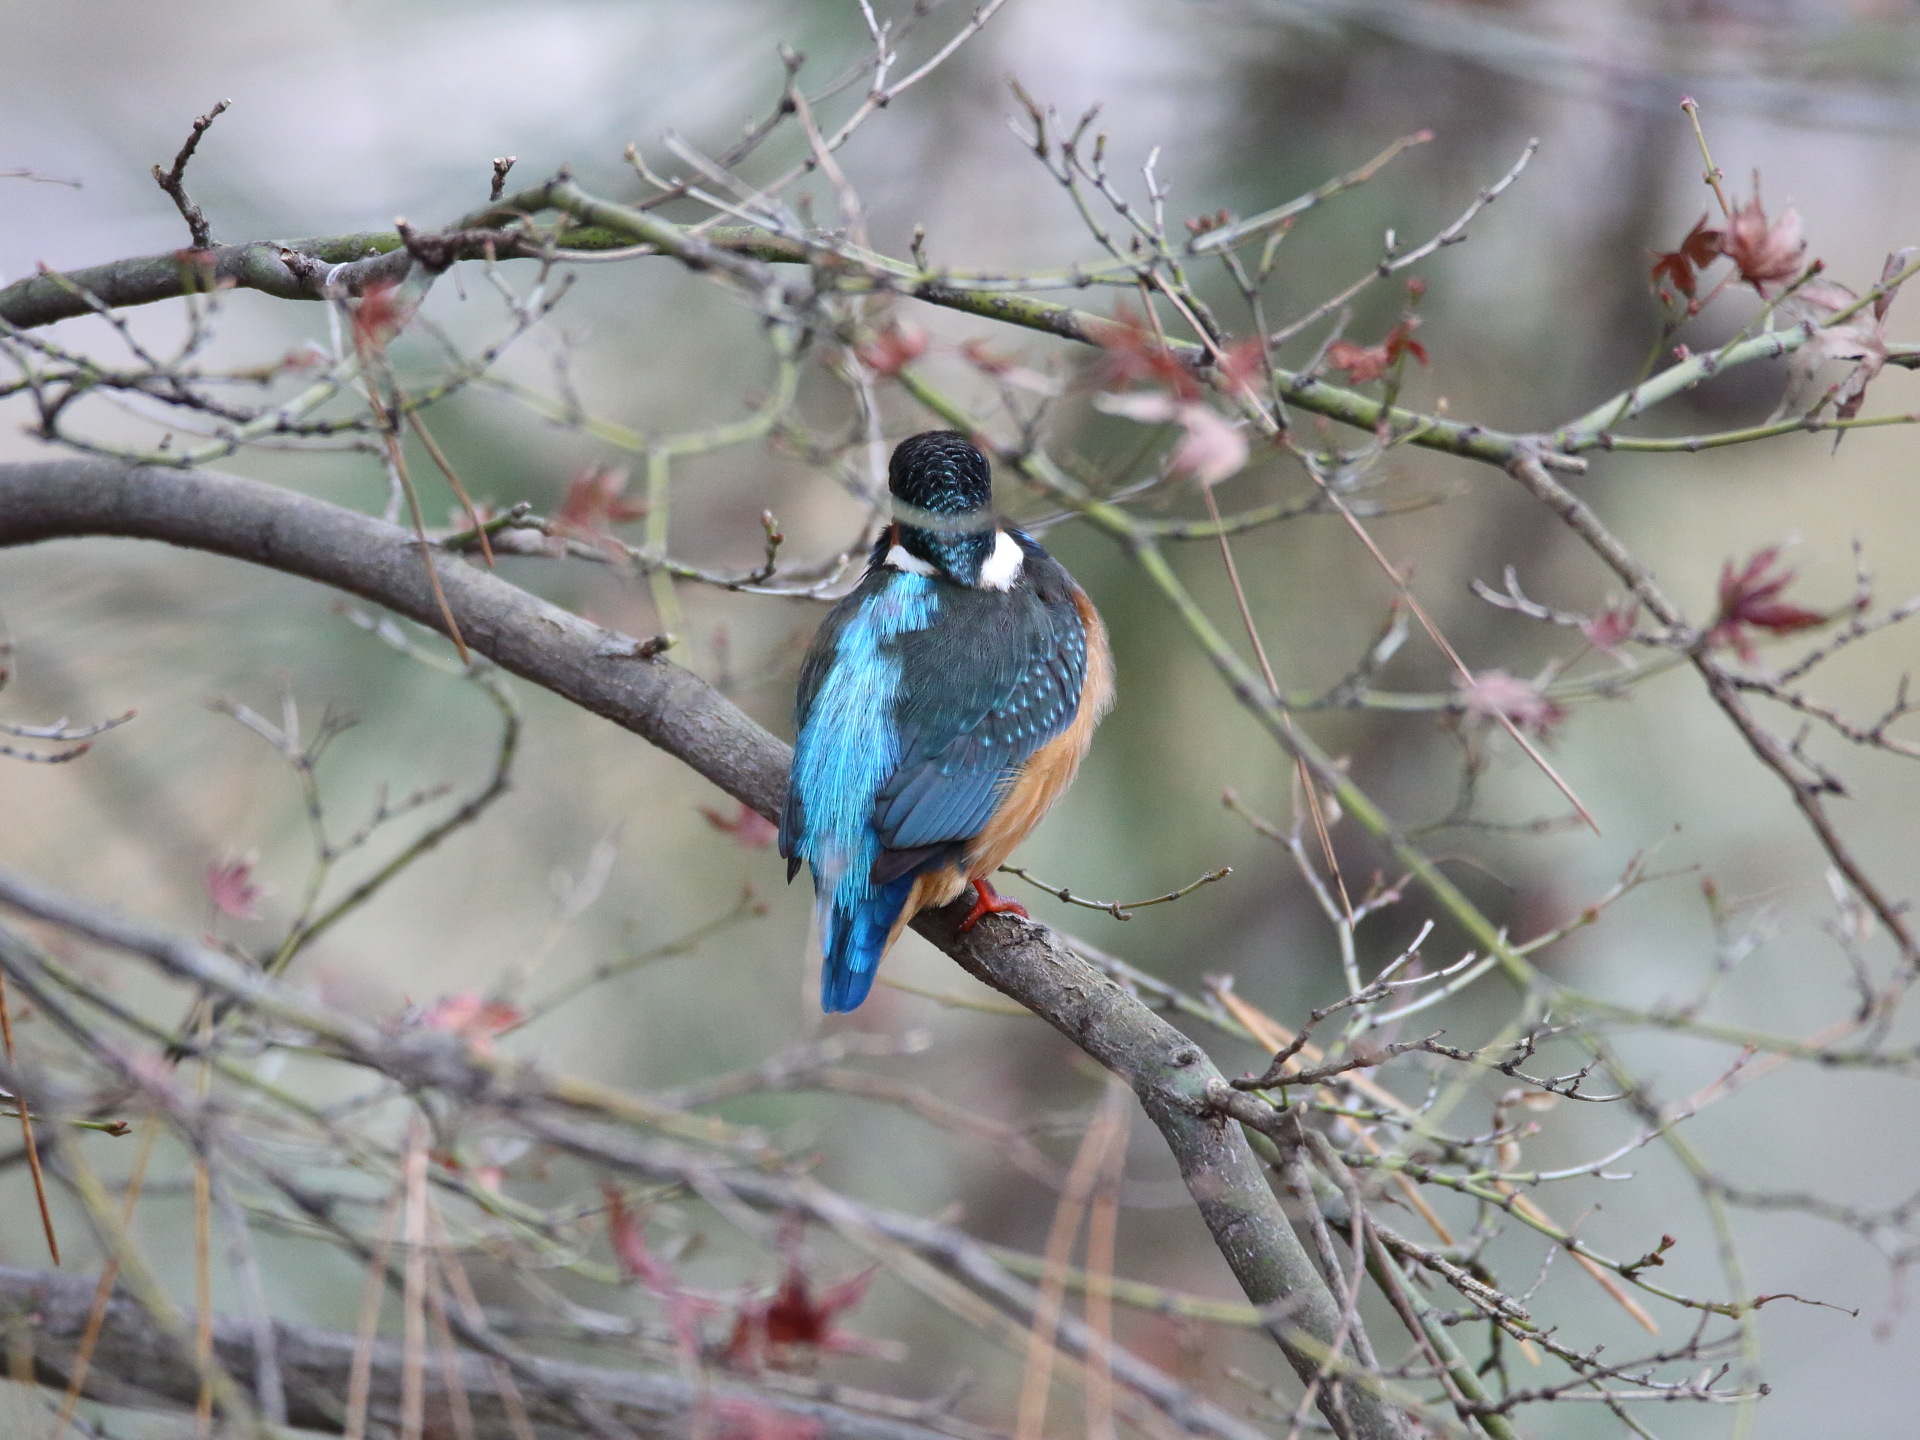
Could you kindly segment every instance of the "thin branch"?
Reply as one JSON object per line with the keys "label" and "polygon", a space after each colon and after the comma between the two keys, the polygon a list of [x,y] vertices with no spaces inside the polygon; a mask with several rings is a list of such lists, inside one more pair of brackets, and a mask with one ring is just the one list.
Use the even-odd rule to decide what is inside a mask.
{"label": "thin branch", "polygon": [[1175,902],[1206,885],[1222,880],[1233,873],[1231,867],[1223,867],[1206,873],[1182,887],[1148,899],[1124,901],[1100,901],[1077,895],[1065,887],[1057,887],[1035,877],[1022,867],[1003,864],[1000,872],[1012,874],[1067,904],[1104,912],[1121,921],[1131,920],[1138,909]]}
{"label": "thin branch", "polygon": [[213,243],[209,224],[200,208],[187,194],[184,184],[185,171],[201,139],[217,117],[230,107],[231,100],[220,100],[211,110],[194,121],[190,134],[177,154],[170,169],[163,171],[159,165],[152,166],[152,174],[159,186],[173,201],[189,229],[191,249],[197,252],[209,251]]}

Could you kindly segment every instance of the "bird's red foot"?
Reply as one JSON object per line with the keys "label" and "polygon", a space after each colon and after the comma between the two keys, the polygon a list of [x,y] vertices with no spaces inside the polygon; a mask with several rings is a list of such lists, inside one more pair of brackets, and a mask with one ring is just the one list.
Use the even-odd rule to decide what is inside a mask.
{"label": "bird's red foot", "polygon": [[984,915],[990,914],[1009,913],[1017,915],[1024,919],[1030,918],[1024,906],[1018,902],[999,895],[992,885],[983,878],[971,882],[975,897],[975,903],[967,916],[958,927],[960,933],[970,932]]}

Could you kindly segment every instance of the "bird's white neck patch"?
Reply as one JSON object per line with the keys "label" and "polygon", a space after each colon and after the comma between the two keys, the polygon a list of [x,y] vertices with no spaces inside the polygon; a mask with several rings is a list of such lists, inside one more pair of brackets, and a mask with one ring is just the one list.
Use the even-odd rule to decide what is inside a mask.
{"label": "bird's white neck patch", "polygon": [[900,545],[896,544],[889,549],[882,563],[888,568],[924,577],[933,577],[939,573],[935,566],[909,552]]}
{"label": "bird's white neck patch", "polygon": [[1006,530],[997,530],[994,549],[981,567],[977,588],[1009,592],[1017,580],[1024,562],[1024,551]]}

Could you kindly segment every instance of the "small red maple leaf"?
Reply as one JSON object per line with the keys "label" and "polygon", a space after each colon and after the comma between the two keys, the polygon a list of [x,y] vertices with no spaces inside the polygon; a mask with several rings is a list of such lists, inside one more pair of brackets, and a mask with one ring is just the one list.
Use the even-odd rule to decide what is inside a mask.
{"label": "small red maple leaf", "polygon": [[1093,339],[1104,351],[1098,383],[1100,389],[1118,389],[1131,384],[1148,384],[1169,391],[1180,401],[1197,401],[1203,390],[1189,366],[1176,354],[1125,304],[1115,306],[1115,319],[1091,325]]}
{"label": "small red maple leaf", "polygon": [[553,521],[554,530],[588,541],[605,541],[608,526],[644,517],[647,512],[646,505],[623,498],[629,477],[624,468],[593,464],[577,471],[571,480],[561,507]]}
{"label": "small red maple leaf", "polygon": [[[1889,363],[1890,355],[1885,319],[1899,287],[1895,284],[1913,252],[1904,250],[1888,255],[1882,270],[1881,287],[1869,310],[1857,311],[1858,297],[1849,287],[1824,279],[1811,279],[1782,300],[1779,313],[1784,319],[1810,325],[1809,341],[1796,351],[1791,364],[1790,395],[1811,382],[1815,368],[1825,360],[1853,361],[1852,370],[1830,393],[1836,419],[1853,420],[1863,407],[1868,388]],[[1845,310],[1856,310],[1846,321],[1835,323],[1833,317]],[[1836,445],[1845,434],[1836,434]]]}
{"label": "small red maple leaf", "polygon": [[879,1266],[870,1267],[814,1293],[808,1276],[797,1255],[790,1253],[781,1283],[770,1296],[743,1298],[723,1358],[731,1367],[759,1372],[781,1350],[797,1347],[829,1352],[860,1354],[873,1352],[872,1343],[837,1326],[835,1317],[859,1304]]}
{"label": "small red maple leaf", "polygon": [[1426,347],[1411,337],[1419,322],[1418,316],[1406,316],[1377,345],[1365,346],[1346,340],[1337,340],[1328,347],[1326,359],[1327,368],[1346,372],[1352,383],[1359,384],[1380,379],[1405,356],[1410,355],[1423,366],[1430,364]]}
{"label": "small red maple leaf", "polygon": [[401,284],[390,281],[377,281],[368,285],[358,300],[352,303],[351,312],[356,341],[362,346],[376,350],[381,349],[409,323],[418,305],[402,296]]}
{"label": "small red maple leaf", "polygon": [[482,997],[477,992],[465,991],[440,997],[420,1015],[419,1024],[424,1028],[454,1033],[465,1039],[477,1054],[484,1056],[492,1053],[495,1038],[524,1022],[525,1011],[504,1000]]}
{"label": "small red maple leaf", "polygon": [[906,366],[926,352],[929,342],[926,332],[910,325],[895,322],[855,347],[855,354],[863,364],[880,376],[887,378],[897,377]]}
{"label": "small red maple leaf", "polygon": [[223,859],[210,863],[205,872],[204,885],[209,900],[221,912],[233,918],[250,920],[258,918],[258,903],[269,891],[267,887],[255,882],[253,875],[258,856],[251,853],[244,857]]}
{"label": "small red maple leaf", "polygon": [[1787,635],[1819,626],[1829,619],[1826,614],[1786,602],[1780,598],[1798,573],[1790,569],[1770,574],[1779,557],[1779,546],[1763,548],[1737,569],[1731,560],[1724,563],[1718,586],[1719,610],[1714,623],[1705,636],[1708,647],[1732,646],[1743,660],[1750,663],[1757,657],[1751,630],[1762,630],[1775,635]]}
{"label": "small red maple leaf", "polygon": [[603,1184],[609,1240],[622,1272],[662,1298],[679,1350],[687,1360],[697,1359],[701,1350],[700,1321],[723,1308],[716,1301],[684,1289],[670,1267],[652,1252],[645,1239],[643,1228],[628,1209],[620,1191],[612,1184]]}
{"label": "small red maple leaf", "polygon": [[1769,223],[1757,191],[1753,198],[1730,215],[1727,228],[1719,240],[1720,252],[1733,261],[1741,278],[1765,295],[1768,287],[1795,278],[1802,270],[1807,246],[1799,216],[1790,206],[1776,222]]}
{"label": "small red maple leaf", "polygon": [[1649,277],[1656,282],[1665,279],[1690,301],[1696,296],[1699,271],[1704,269],[1722,254],[1722,232],[1709,228],[1704,214],[1694,225],[1675,251],[1657,252]]}

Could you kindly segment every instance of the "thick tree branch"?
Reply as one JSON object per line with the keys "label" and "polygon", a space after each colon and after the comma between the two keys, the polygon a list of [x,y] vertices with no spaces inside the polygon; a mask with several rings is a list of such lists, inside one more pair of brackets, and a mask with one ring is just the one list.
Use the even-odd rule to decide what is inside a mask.
{"label": "thick tree branch", "polygon": [[[444,622],[416,539],[410,532],[338,506],[266,485],[204,471],[133,468],[112,460],[83,459],[0,466],[0,546],[87,535],[115,535],[151,539],[230,556],[293,574],[369,600],[444,633]],[[786,784],[787,748],[700,679],[663,658],[639,658],[639,642],[590,623],[443,551],[433,561],[448,602],[469,645],[498,665],[621,725],[667,751],[762,813],[776,813]]]}
{"label": "thick tree branch", "polygon": [[283,299],[318,300],[323,295],[286,256],[304,256],[331,266],[363,261],[401,250],[400,237],[392,231],[284,241],[271,241],[219,246],[198,253],[188,249],[115,261],[60,274],[45,272],[19,280],[0,291],[0,321],[21,330],[91,314],[88,294],[110,308],[142,305],[223,288],[252,289]]}
{"label": "thick tree branch", "polygon": [[[280,241],[261,241],[123,259],[64,273],[44,272],[0,288],[0,322],[18,329],[30,329],[94,313],[88,296],[111,308],[143,305],[229,287],[252,290],[285,300],[325,300],[328,278],[348,294],[358,294],[370,278],[395,281],[405,278],[414,262],[399,231],[391,230]],[[538,257],[544,242],[523,232],[464,225],[447,236],[415,236],[435,248],[436,265],[484,259],[490,249],[498,259]],[[713,247],[765,259],[803,260],[806,250],[749,226],[710,231]],[[634,243],[628,234],[592,229],[569,232],[566,247],[575,250],[614,249]],[[352,267],[328,277],[334,266]]]}
{"label": "thick tree branch", "polygon": [[[1237,1124],[1211,1110],[1205,1091],[1218,1072],[1199,1047],[1080,957],[1044,926],[995,915],[966,937],[956,933],[963,907],[921,916],[915,927],[970,972],[1033,1010],[1105,1066],[1126,1077],[1168,1145],[1217,1244],[1251,1301],[1274,1309],[1270,1329],[1298,1374],[1311,1378],[1341,1329],[1337,1305],[1295,1235]],[[202,471],[135,467],[108,460],[78,459],[0,466],[0,546],[96,534],[153,539],[248,560],[374,601],[439,631],[446,625],[417,540],[403,530],[341,507],[255,482]],[[625,637],[557,608],[452,554],[434,548],[429,554],[447,603],[468,645],[504,668],[636,732],[771,819],[784,796],[789,750],[697,677]],[[1325,1413],[1359,1440],[1393,1440],[1408,1433],[1399,1413],[1359,1385],[1330,1385],[1322,1387]]]}
{"label": "thick tree branch", "polygon": [[[514,1386],[540,1440],[566,1440],[584,1433],[579,1417],[553,1397],[571,1395],[594,1402],[611,1419],[649,1440],[677,1440],[705,1426],[717,1435],[754,1433],[753,1418],[816,1427],[819,1440],[951,1440],[944,1432],[920,1424],[757,1387],[704,1383],[678,1374],[602,1368],[545,1359],[528,1360],[534,1382]],[[121,1296],[111,1301],[84,1387],[88,1398],[127,1408],[192,1412],[198,1397],[200,1378],[135,1301]],[[64,1389],[95,1292],[96,1278],[0,1267],[0,1315],[28,1341],[36,1381]],[[357,1336],[282,1322],[275,1323],[280,1370],[287,1388],[291,1425],[323,1434],[340,1434]],[[497,1366],[484,1356],[466,1351],[457,1360],[478,1440],[514,1440],[517,1434]],[[398,1418],[405,1355],[399,1344],[379,1342],[372,1347],[371,1418],[389,1426]],[[253,1322],[244,1318],[215,1317],[212,1330],[219,1360],[237,1377],[255,1374]],[[438,1360],[426,1366],[430,1427],[449,1424]]]}

